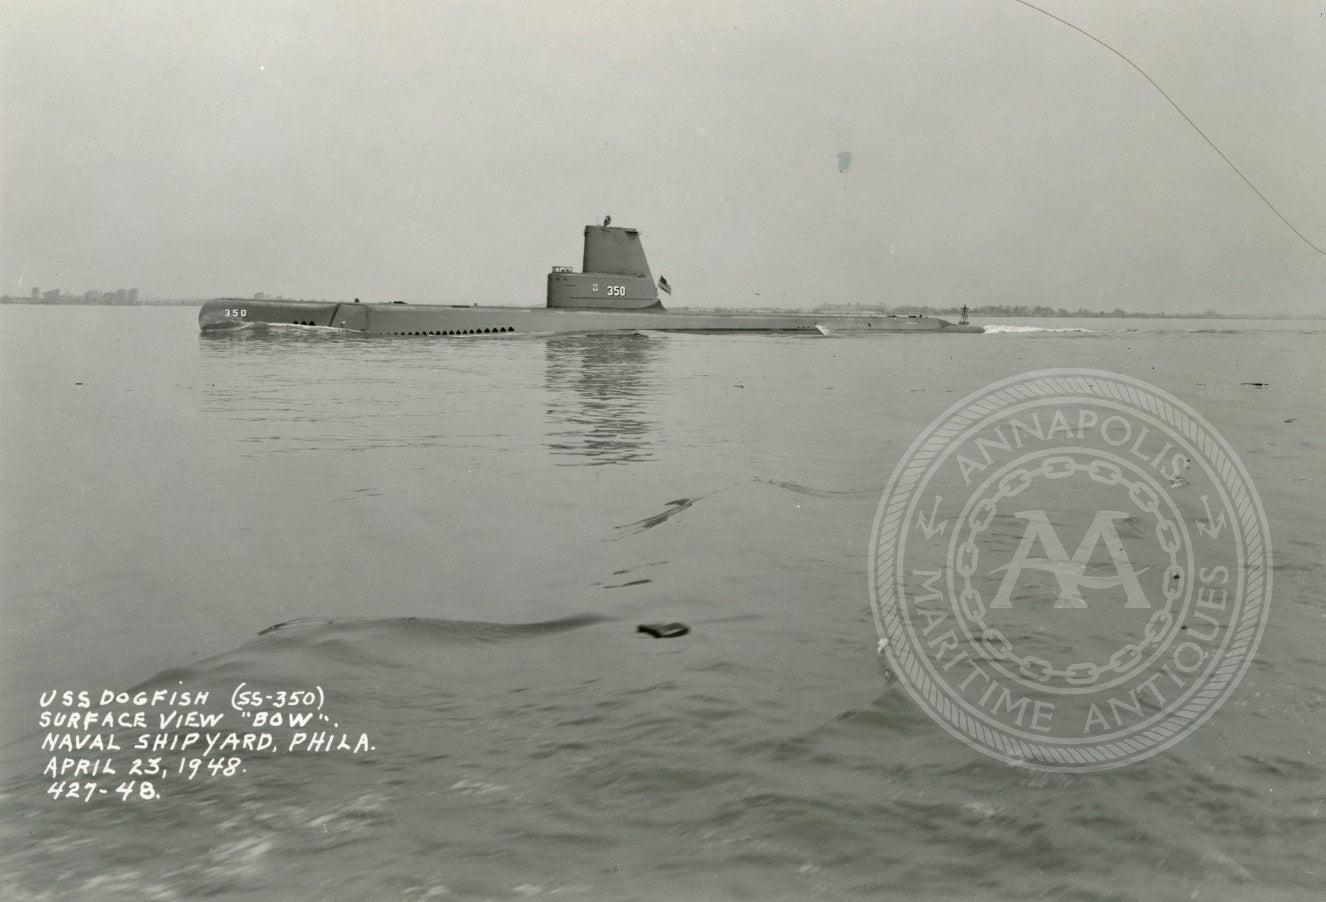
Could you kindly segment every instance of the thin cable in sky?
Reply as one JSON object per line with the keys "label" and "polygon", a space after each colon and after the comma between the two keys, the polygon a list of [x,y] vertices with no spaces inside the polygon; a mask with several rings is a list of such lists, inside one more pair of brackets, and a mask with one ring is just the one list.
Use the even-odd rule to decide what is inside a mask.
{"label": "thin cable in sky", "polygon": [[1326,251],[1310,240],[1283,215],[1275,206],[1178,105],[1142,68],[1114,47],[1074,24],[1024,0],[1015,0],[1017,3],[1044,15],[1070,28],[1102,46],[1123,60],[1145,78],[1183,118],[1192,128],[1220,157],[1286,226],[1307,245],[1319,254],[1326,256]]}

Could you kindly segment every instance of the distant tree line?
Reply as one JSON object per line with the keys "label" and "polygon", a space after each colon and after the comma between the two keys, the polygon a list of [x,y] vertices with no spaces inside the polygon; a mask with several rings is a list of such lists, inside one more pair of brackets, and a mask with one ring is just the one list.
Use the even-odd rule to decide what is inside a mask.
{"label": "distant tree line", "polygon": [[[1109,311],[1080,308],[1074,311],[1042,305],[987,304],[967,307],[968,316],[989,317],[1057,317],[1124,318],[1299,318],[1299,315],[1280,315],[1257,313],[1228,314],[1211,309],[1195,313],[1126,311],[1117,307]],[[814,308],[814,312],[845,315],[895,314],[900,315],[962,315],[962,305],[937,307],[917,305],[827,304]]]}
{"label": "distant tree line", "polygon": [[58,288],[44,291],[38,287],[33,287],[29,295],[23,296],[5,295],[0,300],[11,303],[18,302],[46,304],[81,304],[134,305],[139,303],[139,288],[122,288],[104,291],[95,289],[86,291],[80,294],[67,294]]}

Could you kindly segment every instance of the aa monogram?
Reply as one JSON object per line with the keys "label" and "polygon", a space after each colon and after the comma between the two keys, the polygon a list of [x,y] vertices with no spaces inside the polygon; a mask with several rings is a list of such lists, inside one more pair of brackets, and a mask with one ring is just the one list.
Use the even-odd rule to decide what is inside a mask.
{"label": "aa monogram", "polygon": [[1270,536],[1259,499],[1235,453],[1204,419],[1171,394],[1127,376],[1094,371],[1056,370],[1025,374],[978,391],[939,416],[899,461],[879,506],[872,541],[871,593],[881,650],[912,697],[947,730],[976,749],[1013,765],[1056,771],[1102,770],[1151,756],[1187,736],[1219,708],[1248,668],[1265,624],[1270,595]]}

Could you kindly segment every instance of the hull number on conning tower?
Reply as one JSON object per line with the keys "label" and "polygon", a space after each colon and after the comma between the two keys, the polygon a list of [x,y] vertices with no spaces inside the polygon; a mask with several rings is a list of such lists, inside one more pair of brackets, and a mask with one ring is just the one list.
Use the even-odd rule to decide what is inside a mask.
{"label": "hull number on conning tower", "polygon": [[247,316],[247,310],[242,308],[226,308],[223,315],[227,318],[241,318]]}

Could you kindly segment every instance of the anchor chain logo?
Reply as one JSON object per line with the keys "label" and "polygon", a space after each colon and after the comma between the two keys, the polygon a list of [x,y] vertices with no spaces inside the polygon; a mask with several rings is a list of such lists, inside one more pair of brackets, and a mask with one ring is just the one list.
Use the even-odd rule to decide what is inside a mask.
{"label": "anchor chain logo", "polygon": [[1246,470],[1226,441],[1197,412],[1159,388],[1124,375],[1088,370],[1047,370],[1017,376],[978,391],[943,413],[917,438],[894,471],[877,511],[872,539],[871,598],[881,649],[910,695],[939,723],[972,747],[1010,764],[1047,771],[1096,771],[1122,766],[1168,748],[1205,722],[1231,694],[1252,660],[1269,611],[1271,539],[1264,512]]}

